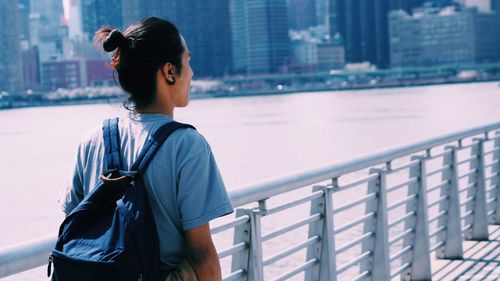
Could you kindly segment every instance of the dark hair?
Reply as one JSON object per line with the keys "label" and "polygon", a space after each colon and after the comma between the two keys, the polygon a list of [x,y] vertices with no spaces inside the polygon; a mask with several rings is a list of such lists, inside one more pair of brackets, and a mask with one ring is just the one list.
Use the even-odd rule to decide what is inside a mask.
{"label": "dark hair", "polygon": [[123,90],[131,95],[125,103],[126,109],[135,108],[140,109],[149,105],[154,101],[156,93],[156,76],[157,72],[165,63],[169,62],[177,68],[177,73],[180,73],[182,69],[182,56],[184,49],[179,31],[173,23],[156,17],[150,17],[128,27],[123,35],[119,30],[105,27],[99,29],[96,33],[93,41],[98,45],[102,44],[102,48],[107,52],[113,52],[109,65],[117,72],[119,83]]}

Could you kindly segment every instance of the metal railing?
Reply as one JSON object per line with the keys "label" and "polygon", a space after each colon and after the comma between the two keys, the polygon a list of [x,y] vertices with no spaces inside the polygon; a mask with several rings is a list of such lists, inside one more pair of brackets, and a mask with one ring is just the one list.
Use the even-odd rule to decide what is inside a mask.
{"label": "metal railing", "polygon": [[[488,240],[488,223],[500,225],[500,122],[491,125],[480,127],[385,151],[343,163],[315,169],[240,188],[230,193],[231,200],[237,209],[235,217],[222,219],[211,229],[214,236],[222,236],[226,245],[218,252],[225,273],[224,280],[286,280],[293,277],[308,280],[431,280],[431,252],[439,258],[458,259],[463,257],[463,239]],[[47,255],[55,240],[53,236],[0,249],[0,278],[46,264]]]}

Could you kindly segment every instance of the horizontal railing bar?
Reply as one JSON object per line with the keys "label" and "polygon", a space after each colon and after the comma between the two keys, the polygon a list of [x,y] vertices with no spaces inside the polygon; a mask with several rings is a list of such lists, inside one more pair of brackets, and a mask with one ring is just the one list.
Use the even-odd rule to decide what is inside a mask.
{"label": "horizontal railing bar", "polygon": [[485,191],[486,193],[487,194],[492,197],[495,197],[496,199],[496,193],[497,185],[493,185],[493,186]]}
{"label": "horizontal railing bar", "polygon": [[239,280],[245,277],[246,275],[246,271],[242,269],[240,269],[226,276],[221,280],[226,281],[230,281]]}
{"label": "horizontal railing bar", "polygon": [[353,279],[351,280],[354,281],[360,281],[366,279],[366,277],[368,277],[371,273],[371,271],[367,270],[361,273],[361,274],[357,276]]}
{"label": "horizontal railing bar", "polygon": [[438,174],[442,173],[443,171],[448,170],[451,168],[451,165],[443,165],[443,166],[435,170],[429,172],[425,175],[428,177]]}
{"label": "horizontal railing bar", "polygon": [[464,232],[472,228],[472,224],[468,224],[464,226],[462,230],[462,232]]}
{"label": "horizontal railing bar", "polygon": [[459,189],[459,194],[460,194],[466,191],[470,191],[470,189],[476,186],[476,182],[472,182],[474,183],[471,183],[465,187],[461,189]]}
{"label": "horizontal railing bar", "polygon": [[414,248],[410,245],[409,245],[397,252],[393,255],[390,256],[389,259],[391,262],[402,256],[404,254],[413,249]]}
{"label": "horizontal railing bar", "polygon": [[319,190],[308,195],[301,197],[296,200],[271,208],[266,211],[266,215],[270,215],[284,210],[293,207],[310,201],[321,197],[323,196],[324,192],[323,190]]}
{"label": "horizontal railing bar", "polygon": [[443,241],[439,241],[441,242],[438,242],[434,245],[430,247],[429,251],[432,252],[436,250],[440,247],[445,245],[445,242]]}
{"label": "horizontal railing bar", "polygon": [[475,199],[475,196],[472,196],[467,198],[458,206],[462,207],[471,202]]}
{"label": "horizontal railing bar", "polygon": [[410,178],[391,187],[388,187],[387,190],[388,193],[396,190],[402,187],[407,186],[411,184],[416,183],[418,180],[418,178]]}
{"label": "horizontal railing bar", "polygon": [[0,278],[8,276],[47,264],[48,258],[51,248],[53,248],[56,243],[56,237],[48,236],[33,240],[32,240],[0,249]]}
{"label": "horizontal railing bar", "polygon": [[316,235],[310,238],[305,241],[285,250],[263,261],[262,266],[264,267],[269,265],[279,260],[305,248],[315,243],[320,241],[320,237]]}
{"label": "horizontal railing bar", "polygon": [[420,161],[418,160],[414,160],[412,161],[407,163],[399,166],[394,167],[393,166],[389,172],[391,173],[395,173],[406,169],[411,168],[415,166],[419,165]]}
{"label": "horizontal railing bar", "polygon": [[495,147],[497,148],[494,148],[487,152],[483,153],[484,156],[492,154],[495,152],[500,150],[500,149],[499,147]]}
{"label": "horizontal railing bar", "polygon": [[494,214],[496,211],[495,209],[488,211],[487,214],[488,217]]}
{"label": "horizontal railing bar", "polygon": [[433,231],[429,233],[429,239],[430,239],[445,231],[446,229],[446,227],[444,226],[440,226],[442,227],[439,227]]}
{"label": "horizontal railing bar", "polygon": [[446,180],[432,187],[427,189],[427,193],[430,193],[440,188],[447,186],[450,182],[449,180]]}
{"label": "horizontal railing bar", "polygon": [[451,154],[452,152],[452,150],[450,149],[446,149],[441,152],[434,155],[432,155],[428,158],[426,159],[429,160],[433,160],[446,155],[447,154]]}
{"label": "horizontal railing bar", "polygon": [[391,279],[400,274],[406,269],[410,267],[411,265],[411,263],[409,262],[407,263],[406,263],[400,267],[394,272],[391,275]]}
{"label": "horizontal railing bar", "polygon": [[347,243],[336,249],[336,253],[337,255],[354,246],[369,239],[374,237],[374,233],[373,232],[369,232],[367,233],[348,243]]}
{"label": "horizontal railing bar", "polygon": [[274,231],[267,234],[262,237],[262,242],[267,241],[281,235],[282,234],[301,227],[311,223],[319,220],[323,216],[319,213],[316,213],[306,218],[294,223],[288,225],[284,227]]}
{"label": "horizontal railing bar", "polygon": [[414,230],[415,229],[411,228],[409,229],[408,229],[399,234],[389,241],[389,246],[393,245],[394,244],[398,241],[404,238],[410,234],[412,234]]}
{"label": "horizontal railing bar", "polygon": [[368,258],[372,255],[372,252],[370,251],[366,251],[359,256],[352,260],[348,263],[337,269],[337,275],[339,275],[341,274],[353,266],[360,263],[361,262]]}
{"label": "horizontal railing bar", "polygon": [[275,178],[261,182],[243,186],[235,189],[229,193],[231,201],[234,207],[238,207],[247,204],[265,199],[273,196],[279,194],[326,180],[338,177],[342,175],[365,169],[381,163],[386,163],[396,159],[434,147],[450,143],[455,142],[459,139],[475,136],[498,128],[500,123],[491,124],[462,131],[437,137],[430,140],[415,143],[381,151],[376,153],[372,153],[366,156],[359,157],[352,160],[307,170]]}
{"label": "horizontal railing bar", "polygon": [[458,179],[462,179],[472,175],[476,173],[477,173],[478,169],[474,168],[475,169],[472,169],[468,172],[462,175],[457,177]]}
{"label": "horizontal railing bar", "polygon": [[246,223],[249,222],[250,219],[248,215],[243,215],[228,223],[223,224],[221,225],[215,226],[210,230],[212,235],[213,234],[219,233],[224,231]]}
{"label": "horizontal railing bar", "polygon": [[394,209],[400,206],[404,205],[404,204],[416,199],[416,195],[415,194],[411,194],[406,198],[397,202],[392,205],[388,206],[387,209],[389,211]]}
{"label": "horizontal railing bar", "polygon": [[492,167],[493,167],[499,163],[500,162],[497,158],[497,160],[495,160],[491,162],[484,165],[485,170],[486,169]]}
{"label": "horizontal railing bar", "polygon": [[378,178],[378,174],[374,174],[371,174],[361,179],[354,181],[341,185],[339,185],[335,191],[343,191],[362,184],[371,182],[377,179]]}
{"label": "horizontal railing bar", "polygon": [[461,216],[461,219],[464,220],[468,218],[469,216],[473,215],[473,210],[470,210],[468,211]]}
{"label": "horizontal railing bar", "polygon": [[441,217],[447,214],[447,210],[444,210],[435,215],[429,218],[429,222],[428,223],[430,224],[437,220]]}
{"label": "horizontal railing bar", "polygon": [[370,212],[362,217],[349,223],[343,225],[338,228],[339,229],[334,230],[334,235],[336,235],[354,226],[364,222],[375,217],[375,213],[374,212]]}
{"label": "horizontal railing bar", "polygon": [[497,198],[493,197],[487,200],[486,201],[486,205],[488,205],[495,202]]}
{"label": "horizontal railing bar", "polygon": [[471,163],[473,161],[477,161],[477,156],[472,156],[474,157],[470,157],[457,162],[456,165],[459,166],[467,163]]}
{"label": "horizontal railing bar", "polygon": [[411,217],[412,217],[416,215],[416,212],[414,211],[410,211],[412,212],[407,213],[403,216],[393,221],[388,223],[388,228],[391,228],[400,223]]}
{"label": "horizontal railing bar", "polygon": [[286,273],[272,280],[273,281],[282,281],[287,280],[291,277],[296,275],[297,274],[306,270],[313,267],[319,263],[319,260],[317,259],[312,259],[308,261],[303,265],[298,267],[297,267]]}
{"label": "horizontal railing bar", "polygon": [[444,195],[442,196],[437,200],[433,202],[428,204],[427,208],[429,209],[443,202],[448,201],[449,197],[448,195]]}
{"label": "horizontal railing bar", "polygon": [[464,145],[460,146],[460,149],[466,149],[471,148],[478,145],[476,144],[478,143],[474,142],[467,145]]}
{"label": "horizontal railing bar", "polygon": [[350,202],[339,207],[334,209],[333,212],[333,214],[337,214],[341,212],[356,206],[360,204],[376,198],[377,197],[377,193],[373,192],[361,198]]}
{"label": "horizontal railing bar", "polygon": [[239,243],[229,248],[223,250],[218,253],[218,257],[221,259],[228,256],[241,252],[247,249],[248,248],[248,244],[244,242],[240,243]]}
{"label": "horizontal railing bar", "polygon": [[496,172],[492,173],[484,179],[485,181],[492,180],[496,177],[498,176],[499,172]]}

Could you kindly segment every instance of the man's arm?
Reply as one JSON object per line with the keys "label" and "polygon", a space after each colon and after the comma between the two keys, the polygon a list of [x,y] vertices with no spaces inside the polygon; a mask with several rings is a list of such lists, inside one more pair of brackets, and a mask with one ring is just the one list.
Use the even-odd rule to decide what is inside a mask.
{"label": "man's arm", "polygon": [[184,232],[186,245],[187,257],[191,265],[197,276],[198,280],[207,281],[221,281],[221,272],[219,260],[215,247],[212,241],[209,225],[208,223]]}

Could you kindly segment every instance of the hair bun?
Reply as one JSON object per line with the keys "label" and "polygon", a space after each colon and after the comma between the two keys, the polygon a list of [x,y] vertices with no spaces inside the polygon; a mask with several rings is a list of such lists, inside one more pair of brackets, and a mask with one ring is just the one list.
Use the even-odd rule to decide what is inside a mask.
{"label": "hair bun", "polygon": [[127,40],[124,36],[119,30],[115,29],[114,28],[109,34],[103,43],[103,49],[107,52],[111,52],[115,50],[115,49],[119,47],[123,47],[127,44]]}

